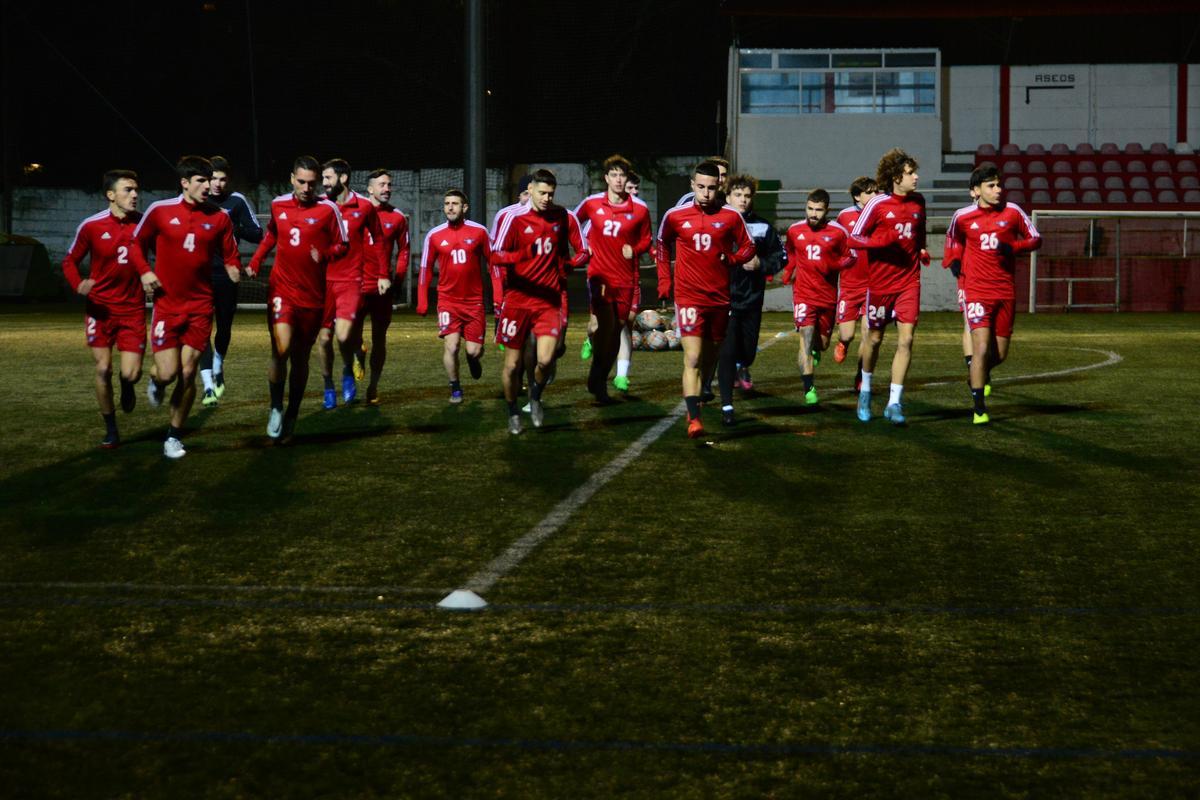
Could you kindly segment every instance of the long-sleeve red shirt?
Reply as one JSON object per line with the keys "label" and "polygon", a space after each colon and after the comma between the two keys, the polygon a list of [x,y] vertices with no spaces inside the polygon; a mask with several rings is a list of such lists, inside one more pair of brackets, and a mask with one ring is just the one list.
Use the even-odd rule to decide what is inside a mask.
{"label": "long-sleeve red shirt", "polygon": [[[339,209],[333,202],[323,199],[301,204],[292,193],[274,198],[271,204],[271,214],[264,237],[250,261],[249,270],[258,273],[266,256],[279,245],[269,279],[270,293],[284,297],[292,305],[304,308],[323,308],[326,283],[326,266],[331,258],[342,254],[348,249]],[[312,248],[317,250],[317,260],[312,259]]]}
{"label": "long-sleeve red shirt", "polygon": [[383,233],[379,220],[378,212],[368,199],[350,190],[346,203],[338,204],[343,230],[348,246],[344,254],[331,258],[326,271],[326,282],[356,282],[361,284],[364,293],[377,294],[377,280],[388,277],[388,270],[382,254]]}
{"label": "long-sleeve red shirt", "polygon": [[141,218],[140,212],[131,212],[121,219],[114,216],[108,209],[85,219],[79,226],[62,264],[64,276],[73,290],[77,290],[83,278],[79,270],[82,259],[90,256],[89,278],[95,282],[87,297],[87,303],[119,311],[135,310],[144,306],[145,296],[137,270],[130,255],[135,248],[134,231]]}
{"label": "long-sleeve red shirt", "polygon": [[438,268],[438,301],[459,304],[482,304],[484,297],[482,273],[488,267],[490,244],[486,227],[471,220],[461,220],[455,224],[447,222],[430,229],[424,240],[419,274],[416,313],[425,314],[428,309],[428,292],[435,264]]}
{"label": "long-sleeve red shirt", "polygon": [[848,247],[849,233],[836,222],[828,222],[815,229],[804,219],[789,227],[786,241],[787,263],[784,282],[793,281],[793,295],[795,303],[803,302],[815,307],[834,308],[837,301],[837,282],[839,272],[854,264],[856,254]]}
{"label": "long-sleeve red shirt", "polygon": [[[638,257],[650,249],[652,238],[649,210],[644,201],[631,195],[624,203],[614,204],[608,201],[607,191],[590,196],[580,203],[574,213],[583,226],[582,233],[592,256],[588,264],[588,277],[598,276],[614,287],[632,287],[638,284]],[[632,258],[626,258],[622,252],[625,245],[629,245],[633,252]]]}
{"label": "long-sleeve red shirt", "polygon": [[1042,244],[1041,236],[1030,219],[1020,207],[1012,203],[1005,203],[999,206],[985,207],[979,206],[960,209],[952,218],[947,234],[947,241],[951,246],[953,254],[961,256],[963,285],[968,298],[975,300],[1015,299],[1015,278],[1014,271],[1016,255],[1038,249]]}
{"label": "long-sleeve red shirt", "polygon": [[582,237],[579,223],[572,213],[559,206],[552,206],[544,212],[538,212],[530,206],[516,208],[502,220],[492,257],[492,263],[511,265],[505,280],[504,301],[520,307],[550,303],[557,307],[561,304],[563,280],[569,270],[587,263],[589,256]]}
{"label": "long-sleeve red shirt", "polygon": [[926,247],[926,218],[924,197],[916,192],[905,195],[878,194],[865,205],[853,229],[851,246],[857,249],[866,248],[868,255],[868,281],[872,294],[895,294],[920,281],[921,253]]}
{"label": "long-sleeve red shirt", "polygon": [[667,296],[671,290],[672,279],[669,253],[671,244],[675,245],[674,297],[677,305],[729,306],[731,296],[731,269],[749,261],[757,252],[741,214],[728,205],[708,211],[694,202],[689,205],[677,206],[667,211],[662,220],[658,234],[659,246],[656,250],[659,296]]}
{"label": "long-sleeve red shirt", "polygon": [[392,251],[396,247],[396,258],[394,266],[394,280],[402,280],[407,272],[411,254],[409,222],[404,214],[389,204],[385,203],[376,207],[382,231],[381,256],[385,269],[391,261]]}

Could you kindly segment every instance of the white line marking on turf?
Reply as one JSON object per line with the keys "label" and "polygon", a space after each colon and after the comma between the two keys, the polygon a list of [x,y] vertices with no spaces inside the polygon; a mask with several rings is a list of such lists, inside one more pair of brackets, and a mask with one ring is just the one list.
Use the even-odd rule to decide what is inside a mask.
{"label": "white line marking on turf", "polygon": [[[508,547],[504,552],[470,578],[462,588],[481,594],[488,591],[501,579],[522,563],[529,554],[564,525],[570,517],[607,483],[619,474],[682,417],[686,411],[686,405],[681,401],[661,420],[656,423],[614,459],[591,476],[561,502],[544,518],[527,533]],[[783,338],[790,335],[792,331],[781,331],[759,348],[760,352]]]}
{"label": "white line marking on turf", "polygon": [[121,582],[79,582],[52,581],[48,582],[0,582],[0,589],[32,589],[103,590],[175,593],[198,592],[263,593],[350,594],[397,595],[442,595],[450,589],[390,586],[307,586],[265,585],[150,584]]}
{"label": "white line marking on turf", "polygon": [[[1064,347],[1050,346],[1062,349],[1102,354],[1106,356],[1106,360],[1093,364],[1040,373],[999,377],[993,379],[993,383],[1010,382],[1063,376],[1114,365],[1122,361],[1123,357],[1114,351],[1096,348],[1078,347]],[[925,387],[938,386],[960,385],[962,380],[952,380],[926,383],[920,385]]]}

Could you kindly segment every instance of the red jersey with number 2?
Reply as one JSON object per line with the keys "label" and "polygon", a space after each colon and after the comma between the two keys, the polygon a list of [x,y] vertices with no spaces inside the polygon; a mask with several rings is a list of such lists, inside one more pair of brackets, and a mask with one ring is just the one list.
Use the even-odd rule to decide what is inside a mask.
{"label": "red jersey with number 2", "polygon": [[79,227],[62,264],[64,276],[73,290],[77,290],[82,280],[79,267],[83,259],[90,256],[90,269],[88,277],[95,282],[87,297],[87,302],[116,310],[135,310],[144,308],[145,296],[137,270],[132,262],[131,253],[134,247],[134,230],[142,215],[135,211],[122,218],[115,217],[108,209],[84,220]]}

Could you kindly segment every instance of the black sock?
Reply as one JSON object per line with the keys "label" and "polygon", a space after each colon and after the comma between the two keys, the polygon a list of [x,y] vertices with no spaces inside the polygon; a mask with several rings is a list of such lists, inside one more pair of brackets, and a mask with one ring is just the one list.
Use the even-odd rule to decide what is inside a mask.
{"label": "black sock", "polygon": [[269,382],[270,408],[282,411],[284,399],[284,382],[277,382]]}
{"label": "black sock", "polygon": [[982,414],[986,413],[986,410],[984,394],[984,389],[978,389],[972,388],[971,392],[974,404],[974,410],[976,414]]}
{"label": "black sock", "polygon": [[122,393],[133,390],[134,382],[130,381],[123,377],[120,377],[120,384]]}
{"label": "black sock", "polygon": [[700,414],[700,401],[699,396],[691,395],[684,398],[687,409],[687,413],[689,420],[698,418]]}
{"label": "black sock", "polygon": [[350,365],[345,365],[343,368],[343,374],[342,372],[343,377],[349,377],[353,376],[353,367]]}
{"label": "black sock", "polygon": [[990,369],[986,371],[985,378],[985,385],[991,384],[991,380]]}
{"label": "black sock", "polygon": [[285,412],[285,416],[294,420],[298,417],[299,410],[301,405],[306,387],[305,384],[294,383],[289,380],[287,408]]}
{"label": "black sock", "polygon": [[546,384],[534,382],[530,387],[530,401],[540,401],[542,394]]}
{"label": "black sock", "polygon": [[116,418],[115,413],[102,414],[102,417],[105,423],[107,435],[117,435],[117,429]]}
{"label": "black sock", "polygon": [[461,392],[461,382],[458,380],[452,380],[448,382],[452,392]]}
{"label": "black sock", "polygon": [[973,357],[972,355],[967,355],[963,357],[968,371],[970,368],[972,363]]}
{"label": "black sock", "polygon": [[332,376],[324,376],[324,388],[327,390],[331,390],[335,388]]}
{"label": "black sock", "polygon": [[172,425],[169,425],[167,431],[166,438],[171,439],[169,438],[181,439],[181,430]]}
{"label": "black sock", "polygon": [[804,389],[806,393],[813,388],[814,380],[814,376],[810,374],[811,375],[802,375],[802,380]]}
{"label": "black sock", "polygon": [[518,401],[507,402],[510,417],[511,416],[517,416],[519,413],[518,405]]}

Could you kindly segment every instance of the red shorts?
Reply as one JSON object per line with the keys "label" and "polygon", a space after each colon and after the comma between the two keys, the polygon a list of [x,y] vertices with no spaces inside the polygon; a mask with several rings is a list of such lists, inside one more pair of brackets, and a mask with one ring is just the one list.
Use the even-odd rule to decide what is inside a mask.
{"label": "red shorts", "polygon": [[101,306],[93,306],[89,305],[85,314],[85,335],[88,346],[94,348],[111,348],[115,345],[120,352],[144,353],[146,344],[145,308],[123,311],[113,311]]}
{"label": "red shorts", "polygon": [[323,327],[332,328],[336,318],[353,322],[356,318],[362,295],[360,281],[329,281],[326,285]]}
{"label": "red shorts", "polygon": [[268,313],[268,328],[273,332],[274,326],[282,323],[291,327],[293,347],[299,343],[310,346],[314,343],[323,324],[324,308],[296,306],[281,295],[270,296],[270,309]]}
{"label": "red shorts", "polygon": [[799,302],[794,304],[794,319],[797,330],[806,327],[816,326],[818,333],[821,337],[827,337],[831,334],[835,317],[835,310],[831,307],[816,306],[806,303]]}
{"label": "red shorts", "polygon": [[444,337],[451,334],[460,334],[466,341],[482,344],[484,340],[485,320],[485,311],[482,303],[474,305],[462,304],[438,303],[437,319],[439,330],[439,337]]}
{"label": "red shorts", "polygon": [[1015,299],[991,299],[971,300],[968,296],[965,300],[965,316],[970,329],[990,328],[995,336],[1003,338],[1010,338],[1013,332],[1015,315]]}
{"label": "red shorts", "polygon": [[208,346],[212,325],[212,314],[162,313],[156,307],[151,320],[151,342],[153,352],[180,348],[184,346],[203,352]]}
{"label": "red shorts", "polygon": [[960,312],[965,313],[966,309],[965,302],[965,290],[963,277],[961,273],[957,280],[957,299]]}
{"label": "red shorts", "polygon": [[856,321],[864,314],[867,290],[865,286],[858,288],[852,288],[847,291],[839,291],[836,315],[836,323]]}
{"label": "red shorts", "polygon": [[589,297],[592,313],[598,313],[612,309],[613,316],[620,322],[626,321],[635,305],[637,291],[635,286],[614,286],[601,276],[594,276],[588,279]]}
{"label": "red shorts", "polygon": [[506,301],[501,308],[495,341],[508,347],[519,348],[523,346],[530,333],[535,337],[552,336],[558,338],[563,328],[563,312],[561,307],[540,304],[536,307],[514,306]]}
{"label": "red shorts", "polygon": [[868,290],[867,301],[868,327],[872,329],[883,329],[891,322],[917,325],[920,302],[920,283],[915,283],[898,293],[880,294]]}
{"label": "red shorts", "polygon": [[717,342],[724,340],[728,326],[730,311],[729,306],[699,306],[693,305],[681,306],[677,304],[675,308],[677,328],[680,337],[698,337]]}
{"label": "red shorts", "polygon": [[373,332],[381,329],[386,330],[392,321],[394,300],[392,288],[385,293],[381,295],[377,291],[370,293],[364,292],[361,296],[358,312],[359,319],[369,315],[372,323]]}

